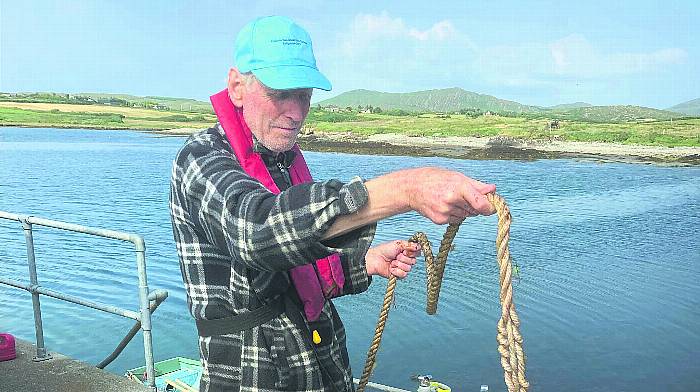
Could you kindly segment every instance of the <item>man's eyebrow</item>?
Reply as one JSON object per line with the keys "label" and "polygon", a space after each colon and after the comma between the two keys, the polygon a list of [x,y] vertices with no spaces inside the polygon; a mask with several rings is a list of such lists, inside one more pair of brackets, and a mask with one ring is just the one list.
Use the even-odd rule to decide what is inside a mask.
{"label": "man's eyebrow", "polygon": [[274,97],[278,96],[304,94],[310,96],[313,94],[313,89],[292,89],[286,90],[272,89],[265,86],[265,92],[268,96],[272,96]]}

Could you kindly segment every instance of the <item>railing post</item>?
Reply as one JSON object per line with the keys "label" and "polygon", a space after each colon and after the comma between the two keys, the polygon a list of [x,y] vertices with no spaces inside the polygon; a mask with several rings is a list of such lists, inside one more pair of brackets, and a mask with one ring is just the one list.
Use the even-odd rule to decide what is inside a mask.
{"label": "railing post", "polygon": [[36,344],[37,355],[32,359],[37,362],[52,359],[51,355],[47,353],[45,346],[43,334],[43,327],[40,304],[40,296],[37,291],[38,285],[35,258],[32,225],[26,216],[22,221],[25,237],[27,249],[27,255],[30,278],[30,286],[32,297],[36,338]]}
{"label": "railing post", "polygon": [[147,380],[147,385],[152,391],[156,392],[155,381],[154,357],[153,353],[152,338],[151,313],[149,307],[150,303],[148,298],[149,292],[147,281],[146,265],[145,260],[145,243],[141,236],[134,235],[132,241],[135,245],[139,284],[139,303],[141,318],[141,328],[143,332],[145,361]]}

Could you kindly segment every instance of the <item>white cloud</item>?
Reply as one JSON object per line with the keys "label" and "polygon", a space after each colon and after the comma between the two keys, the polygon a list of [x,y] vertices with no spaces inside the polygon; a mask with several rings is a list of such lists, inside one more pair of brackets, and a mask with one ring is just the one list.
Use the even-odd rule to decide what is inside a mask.
{"label": "white cloud", "polygon": [[421,41],[427,41],[432,40],[441,41],[459,37],[459,34],[454,27],[450,21],[441,21],[432,26],[430,29],[424,31],[420,31],[416,29],[412,29],[409,31],[409,35]]}
{"label": "white cloud", "polygon": [[595,90],[590,94],[601,94],[614,86],[623,86],[625,80],[632,78],[641,78],[648,74],[660,71],[667,67],[686,62],[688,55],[683,49],[669,48],[640,53],[624,52],[604,53],[598,49],[582,35],[573,34],[549,43],[532,42],[482,48],[478,50],[473,70],[486,84],[507,89],[539,90],[547,94],[574,94],[589,89]]}
{"label": "white cloud", "polygon": [[653,71],[668,65],[683,64],[687,58],[687,52],[678,48],[668,48],[651,52],[633,53],[626,52],[610,53],[602,53],[598,50],[584,37],[578,34],[573,34],[553,42],[550,46],[551,55],[554,66],[554,73],[558,75],[589,78],[604,77]]}
{"label": "white cloud", "polygon": [[469,38],[460,32],[450,20],[439,21],[424,29],[410,25],[401,18],[391,16],[384,12],[378,15],[368,14],[359,14],[352,21],[346,30],[340,32],[336,39],[336,48],[328,53],[333,63],[342,62],[342,65],[333,79],[345,81],[357,88],[366,88],[375,89],[386,88],[391,91],[401,91],[416,86],[433,86],[448,87],[460,85],[472,64],[475,51],[475,47]]}
{"label": "white cloud", "polygon": [[[351,24],[348,32],[342,33],[340,38],[343,43],[344,54],[351,57],[367,56],[367,52],[376,49],[383,51],[389,48],[389,53],[400,51],[405,54],[434,47],[464,50],[474,50],[474,45],[467,37],[459,33],[449,20],[439,21],[429,28],[424,30],[408,26],[402,18],[393,18],[385,12],[379,15],[363,14],[357,15]],[[436,60],[423,55],[424,60]]]}
{"label": "white cloud", "polygon": [[416,26],[401,18],[384,12],[380,14],[358,14],[334,36],[324,40],[326,46],[317,52],[324,71],[334,81],[335,93],[360,88],[392,92],[451,87],[459,87],[487,94],[500,94],[507,92],[524,95],[552,97],[553,101],[566,100],[584,100],[583,96],[600,95],[612,89],[624,89],[630,80],[642,78],[688,61],[686,50],[671,47],[637,52],[629,50],[607,51],[581,34],[572,34],[554,41],[524,42],[509,42],[498,46],[478,47],[465,32],[470,30],[448,19],[436,21],[429,26]]}
{"label": "white cloud", "polygon": [[351,26],[351,33],[357,34],[361,36],[398,36],[403,34],[408,29],[401,18],[390,18],[387,13],[383,12],[381,15],[361,14],[356,16]]}

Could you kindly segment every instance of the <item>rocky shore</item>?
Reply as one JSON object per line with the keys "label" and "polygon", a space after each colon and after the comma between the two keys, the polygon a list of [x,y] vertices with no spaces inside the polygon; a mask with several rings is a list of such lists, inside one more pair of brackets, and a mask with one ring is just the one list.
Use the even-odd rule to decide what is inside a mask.
{"label": "rocky shore", "polygon": [[505,159],[526,160],[560,158],[583,158],[603,161],[653,163],[680,165],[700,165],[700,147],[665,147],[585,142],[576,142],[557,140],[524,140],[505,137],[478,138],[472,137],[411,137],[395,134],[380,134],[364,137],[349,133],[325,133],[300,136],[299,143],[305,150],[326,151],[365,154],[423,156],[437,156],[464,159]]}
{"label": "rocky shore", "polygon": [[[349,133],[317,133],[300,135],[299,142],[303,150],[371,155],[434,156],[463,159],[502,159],[527,160],[561,158],[577,158],[616,162],[652,163],[672,165],[700,165],[700,147],[668,147],[633,145],[593,142],[577,142],[558,140],[525,140],[499,136],[479,138],[473,137],[412,137],[396,134],[380,134],[365,136]],[[184,136],[197,131],[192,129],[177,129],[155,132],[160,134],[176,136]]]}

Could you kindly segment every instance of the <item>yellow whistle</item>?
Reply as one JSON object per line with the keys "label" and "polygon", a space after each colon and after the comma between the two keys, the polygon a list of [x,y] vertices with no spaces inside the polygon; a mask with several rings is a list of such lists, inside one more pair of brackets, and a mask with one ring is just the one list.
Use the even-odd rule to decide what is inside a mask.
{"label": "yellow whistle", "polygon": [[320,335],[317,330],[313,330],[312,337],[313,341],[315,344],[319,344],[321,343],[321,339]]}

